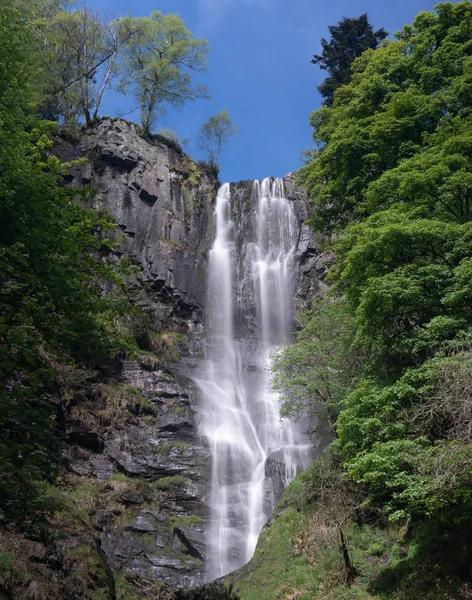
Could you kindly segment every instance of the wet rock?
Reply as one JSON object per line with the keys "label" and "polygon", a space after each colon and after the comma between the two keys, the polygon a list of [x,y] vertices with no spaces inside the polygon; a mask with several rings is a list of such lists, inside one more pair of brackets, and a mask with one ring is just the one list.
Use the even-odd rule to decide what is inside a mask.
{"label": "wet rock", "polygon": [[180,560],[167,557],[158,556],[154,555],[146,554],[146,556],[151,563],[155,566],[167,568],[175,570],[185,570],[185,566],[183,564]]}

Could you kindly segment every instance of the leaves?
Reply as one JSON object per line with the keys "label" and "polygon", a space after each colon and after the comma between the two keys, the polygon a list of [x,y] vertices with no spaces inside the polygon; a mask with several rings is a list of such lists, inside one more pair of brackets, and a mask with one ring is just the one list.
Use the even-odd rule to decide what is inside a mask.
{"label": "leaves", "polygon": [[[402,29],[393,41],[366,52],[353,62],[350,82],[335,91],[332,107],[325,106],[311,116],[316,146],[312,161],[303,167],[300,178],[306,186],[312,203],[311,223],[328,233],[336,232],[331,244],[337,258],[330,272],[331,293],[344,307],[344,321],[353,332],[348,339],[333,335],[334,356],[362,354],[361,368],[344,382],[342,408],[334,426],[338,436],[333,445],[348,476],[366,487],[369,502],[383,509],[393,519],[428,516],[439,518],[450,508],[458,520],[470,510],[472,451],[470,436],[469,393],[472,280],[472,43],[472,2],[440,3],[433,13],[419,13],[413,24]],[[301,397],[319,377],[316,343],[308,349],[303,333],[280,367],[290,380],[286,388]],[[324,329],[311,315],[311,336]]]}
{"label": "leaves", "polygon": [[322,49],[322,55],[313,55],[312,64],[319,64],[321,69],[327,70],[330,76],[319,86],[318,90],[325,100],[325,105],[332,106],[334,90],[349,82],[351,74],[350,67],[354,59],[370,48],[376,48],[381,41],[389,34],[382,28],[374,32],[372,25],[368,22],[367,13],[357,18],[344,18],[335,25],[328,27],[331,37],[328,43],[323,37],[321,41]]}
{"label": "leaves", "polygon": [[129,17],[120,20],[121,26],[134,32],[125,43],[120,61],[117,65],[118,89],[124,93],[132,91],[141,109],[141,121],[144,129],[148,134],[159,112],[165,111],[166,105],[181,107],[186,100],[209,97],[205,86],[192,86],[192,72],[201,72],[206,70],[206,56],[209,44],[202,38],[194,38],[177,15],[171,14],[165,15],[155,10],[150,17],[133,18]]}
{"label": "leaves", "polygon": [[0,525],[14,522],[18,527],[33,528],[44,525],[48,513],[53,507],[44,493],[45,484],[54,480],[62,459],[61,440],[56,417],[57,390],[55,380],[55,364],[62,362],[78,365],[99,365],[117,352],[118,342],[109,325],[111,319],[119,313],[120,301],[103,295],[104,286],[114,286],[118,291],[124,284],[125,269],[106,258],[116,243],[106,237],[116,228],[110,216],[98,210],[88,210],[83,207],[95,194],[90,188],[72,188],[63,186],[63,178],[70,168],[48,153],[52,143],[50,134],[58,129],[54,124],[35,121],[38,98],[34,89],[38,66],[30,57],[30,43],[34,47],[34,32],[30,23],[21,17],[7,2],[0,7],[0,237],[0,412]]}
{"label": "leaves", "polygon": [[198,140],[200,147],[207,152],[209,163],[214,166],[218,166],[219,157],[223,147],[230,138],[234,136],[236,132],[236,128],[227,110],[225,108],[217,114],[210,117],[201,128]]}

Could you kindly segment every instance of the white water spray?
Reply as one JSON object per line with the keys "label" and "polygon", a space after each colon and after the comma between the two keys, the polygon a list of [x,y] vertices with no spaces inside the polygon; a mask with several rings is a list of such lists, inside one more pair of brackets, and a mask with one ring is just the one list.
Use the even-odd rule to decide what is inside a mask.
{"label": "white water spray", "polygon": [[[277,493],[310,463],[311,444],[290,419],[280,419],[279,395],[271,390],[269,368],[271,351],[288,340],[292,319],[291,288],[291,273],[298,232],[297,222],[290,202],[284,197],[283,180],[265,179],[262,183],[254,182],[254,239],[246,239],[238,254],[234,240],[235,225],[231,220],[230,187],[227,183],[219,189],[216,205],[216,236],[209,260],[208,310],[209,330],[207,369],[197,380],[202,395],[201,418],[201,431],[208,439],[212,455],[212,473],[210,497],[211,523],[207,538],[208,550],[208,581],[241,567],[252,557],[260,531],[272,513]],[[258,339],[241,334],[241,324],[235,321],[235,295],[246,289],[246,296],[252,298],[254,306],[245,308],[256,313],[259,329]]]}

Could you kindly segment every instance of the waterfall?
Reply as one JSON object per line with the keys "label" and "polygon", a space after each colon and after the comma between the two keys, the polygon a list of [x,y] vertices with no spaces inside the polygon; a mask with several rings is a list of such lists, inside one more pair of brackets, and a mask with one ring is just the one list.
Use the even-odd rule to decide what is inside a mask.
{"label": "waterfall", "polygon": [[[211,487],[208,500],[211,512],[211,522],[207,538],[208,552],[207,580],[212,580],[240,567],[252,558],[260,531],[270,516],[277,496],[299,471],[307,467],[310,461],[311,446],[307,438],[290,419],[280,419],[278,394],[271,389],[269,368],[271,352],[288,340],[292,323],[291,274],[298,233],[298,225],[290,202],[284,196],[283,180],[267,179],[253,184],[252,224],[244,233],[245,238],[238,249],[235,240],[239,225],[232,221],[230,186],[225,183],[219,190],[215,207],[216,234],[209,258],[209,275],[207,305],[208,323],[207,365],[196,379],[201,394],[200,431],[208,439],[212,456]],[[258,333],[250,335],[244,330],[242,313],[256,315]],[[248,297],[243,311],[235,305]]]}

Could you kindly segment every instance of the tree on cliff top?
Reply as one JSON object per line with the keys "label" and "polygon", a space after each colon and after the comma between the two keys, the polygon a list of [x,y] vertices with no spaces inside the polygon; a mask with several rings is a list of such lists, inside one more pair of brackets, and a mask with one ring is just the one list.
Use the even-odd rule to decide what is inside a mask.
{"label": "tree on cliff top", "polygon": [[332,106],[334,91],[341,86],[349,83],[351,76],[351,63],[366,50],[378,48],[379,43],[389,34],[382,28],[374,32],[366,13],[357,18],[344,18],[336,24],[328,27],[331,37],[329,42],[325,39],[321,38],[322,55],[313,55],[312,64],[319,64],[321,69],[328,71],[329,75],[317,89],[323,97],[325,105]]}
{"label": "tree on cliff top", "polygon": [[205,122],[201,128],[198,140],[199,146],[207,152],[208,158],[211,165],[218,166],[219,156],[223,147],[230,138],[236,134],[236,127],[227,110],[224,109],[217,114],[212,116]]}
{"label": "tree on cliff top", "polygon": [[134,31],[134,35],[129,38],[124,46],[120,63],[117,68],[119,80],[118,88],[122,93],[133,92],[141,111],[141,121],[144,129],[148,134],[159,113],[163,113],[167,104],[178,108],[188,100],[209,97],[205,86],[192,84],[192,72],[205,72],[208,43],[202,38],[195,38],[177,15],[171,14],[165,15],[155,10],[150,17],[121,19],[122,26]]}

